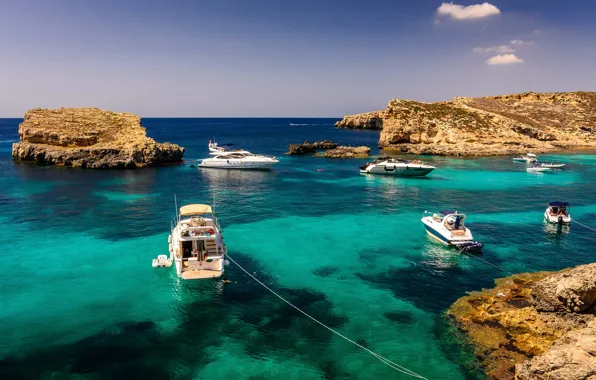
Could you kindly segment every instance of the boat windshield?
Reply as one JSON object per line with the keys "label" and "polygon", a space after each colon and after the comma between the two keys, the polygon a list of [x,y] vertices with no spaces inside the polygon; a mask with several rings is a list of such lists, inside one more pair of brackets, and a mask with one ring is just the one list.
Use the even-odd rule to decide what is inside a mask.
{"label": "boat windshield", "polygon": [[220,155],[216,156],[216,158],[223,159],[240,159],[252,156],[252,154],[248,153],[229,153],[231,154]]}

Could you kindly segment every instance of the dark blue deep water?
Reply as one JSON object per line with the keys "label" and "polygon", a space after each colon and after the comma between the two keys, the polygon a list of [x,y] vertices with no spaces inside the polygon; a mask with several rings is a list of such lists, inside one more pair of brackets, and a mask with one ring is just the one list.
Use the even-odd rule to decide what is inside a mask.
{"label": "dark blue deep water", "polygon": [[[288,143],[329,139],[345,145],[370,145],[377,152],[378,132],[333,129],[334,119],[293,119],[143,119],[149,137],[186,146],[185,164],[135,170],[101,171],[42,166],[11,161],[11,143],[16,142],[19,119],[0,119],[0,378],[5,379],[310,379],[362,379],[407,378],[309,320],[259,286],[233,265],[226,268],[230,285],[219,281],[181,282],[172,269],[153,269],[150,260],[166,251],[175,193],[180,204],[214,202],[231,256],[283,296],[323,322],[361,344],[430,379],[469,379],[479,377],[470,355],[450,333],[442,316],[445,309],[464,292],[489,287],[503,272],[429,241],[420,222],[421,212],[453,207],[468,213],[468,224],[485,248],[482,258],[511,272],[553,270],[594,261],[596,234],[578,225],[559,231],[543,224],[542,215],[549,200],[571,201],[574,219],[596,228],[596,156],[588,153],[549,155],[543,159],[565,162],[566,170],[551,174],[531,174],[507,157],[468,159],[424,157],[438,169],[425,178],[396,179],[360,176],[356,167],[364,161],[284,156]],[[253,152],[278,156],[282,162],[271,172],[204,170],[188,167],[207,154],[207,141],[214,137],[221,143],[234,143]]]}

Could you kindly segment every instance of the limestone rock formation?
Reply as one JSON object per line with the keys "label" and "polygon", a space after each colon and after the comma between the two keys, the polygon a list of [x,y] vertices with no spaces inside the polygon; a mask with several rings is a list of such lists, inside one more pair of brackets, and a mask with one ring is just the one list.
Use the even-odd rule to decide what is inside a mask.
{"label": "limestone rock formation", "polygon": [[338,147],[326,151],[322,156],[329,158],[363,158],[368,157],[371,149],[366,146],[355,147],[343,146],[338,146]]}
{"label": "limestone rock formation", "polygon": [[584,265],[550,276],[536,283],[532,291],[533,300],[533,304],[538,311],[551,312],[559,311],[566,312],[582,312],[591,308],[596,304],[596,266],[588,265]]}
{"label": "limestone rock formation", "polygon": [[90,168],[130,168],[178,162],[182,161],[184,148],[172,143],[158,143],[146,136],[146,130],[141,126],[141,117],[127,113],[118,113],[92,108],[62,108],[58,109],[35,109],[28,111],[19,127],[20,142],[12,144],[12,156],[14,160],[34,161],[43,164]]}
{"label": "limestone rock formation", "polygon": [[560,339],[556,341],[550,349],[543,354],[535,357],[530,360],[516,366],[516,380],[549,380],[554,379],[579,380],[596,379],[596,321],[592,321],[584,328],[572,331],[568,333]]}
{"label": "limestone rock formation", "polygon": [[344,117],[341,121],[335,123],[335,127],[340,128],[366,129],[379,130],[383,129],[383,119],[385,111],[381,110],[382,111],[376,111],[353,115],[349,115]]}
{"label": "limestone rock formation", "polygon": [[[534,305],[551,305],[553,296],[548,293],[548,289],[558,289],[555,282],[563,287],[569,284],[571,288],[568,292],[560,293],[564,296],[561,305],[568,305],[566,299],[573,299],[573,305],[581,304],[586,305],[591,303],[591,293],[582,291],[589,288],[590,281],[594,281],[595,263],[553,273],[545,272],[520,274],[497,280],[495,288],[472,293],[457,300],[447,312],[474,347],[474,353],[479,359],[488,377],[492,379],[514,379],[516,375],[515,365],[523,363],[530,359],[535,358],[533,362],[523,367],[529,377],[517,377],[525,379],[539,379],[532,374],[540,368],[553,372],[556,367],[544,367],[550,357],[557,357],[557,350],[560,356],[567,358],[564,347],[572,347],[563,342],[568,333],[585,328],[596,319],[592,308],[581,313],[562,311],[545,311],[537,309]],[[562,379],[567,377],[542,377],[546,379]],[[573,360],[569,360],[566,365],[575,365]],[[547,355],[544,360],[538,358],[542,354]],[[587,348],[591,343],[586,339]],[[590,366],[594,366],[594,361],[590,361]],[[590,360],[596,360],[594,356]]]}
{"label": "limestone rock formation", "polygon": [[287,154],[292,155],[298,155],[315,153],[318,150],[334,149],[334,148],[338,147],[338,144],[329,140],[320,141],[311,143],[310,144],[308,140],[301,144],[289,144],[289,150]]}
{"label": "limestone rock formation", "polygon": [[419,154],[484,156],[489,155],[555,151],[569,148],[596,147],[596,92],[544,93],[530,93],[474,98],[457,98],[448,102],[427,103],[408,100],[392,99],[385,110],[347,116],[341,121],[336,123],[336,127],[355,128],[382,128],[379,143],[381,148]]}

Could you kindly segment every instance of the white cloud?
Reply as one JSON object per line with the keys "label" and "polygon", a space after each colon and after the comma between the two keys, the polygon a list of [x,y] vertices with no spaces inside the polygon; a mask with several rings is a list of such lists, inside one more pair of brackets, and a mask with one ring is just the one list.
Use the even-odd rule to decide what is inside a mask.
{"label": "white cloud", "polygon": [[504,55],[499,54],[490,58],[486,61],[487,64],[492,65],[505,65],[517,63],[523,63],[524,61],[513,54],[502,54]]}
{"label": "white cloud", "polygon": [[435,19],[434,21],[434,25],[439,25],[440,24],[440,20],[439,19]]}
{"label": "white cloud", "polygon": [[514,45],[523,45],[534,44],[534,41],[532,40],[511,40],[510,43]]}
{"label": "white cloud", "polygon": [[483,2],[485,3],[466,6],[459,5],[452,3],[443,3],[437,10],[437,14],[442,15],[449,16],[454,19],[458,20],[483,18],[488,16],[500,14],[500,10],[495,6],[487,2]]}
{"label": "white cloud", "polygon": [[475,53],[488,53],[486,52],[495,53],[512,53],[516,51],[510,46],[508,45],[499,45],[501,46],[486,47],[488,48],[478,47],[474,48],[473,51]]}
{"label": "white cloud", "polygon": [[542,32],[539,30],[534,30],[533,33],[535,34],[539,34]]}

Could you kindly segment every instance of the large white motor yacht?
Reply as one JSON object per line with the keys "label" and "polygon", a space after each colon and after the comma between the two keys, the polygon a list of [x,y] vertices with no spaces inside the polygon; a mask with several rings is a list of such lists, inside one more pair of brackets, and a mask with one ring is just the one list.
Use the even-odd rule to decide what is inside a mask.
{"label": "large white motor yacht", "polygon": [[562,202],[557,201],[553,202],[550,202],[544,214],[545,220],[550,223],[557,224],[570,224],[572,219],[568,210],[569,204],[568,202]]}
{"label": "large white motor yacht", "polygon": [[224,271],[224,259],[226,252],[226,248],[219,223],[209,205],[197,204],[192,204],[181,207],[177,216],[171,222],[171,233],[168,239],[171,260],[174,261],[177,275],[184,280],[213,278],[220,277]]}
{"label": "large white motor yacht", "polygon": [[360,167],[360,174],[375,174],[401,176],[424,176],[432,172],[435,168],[434,166],[426,165],[419,161],[412,161],[401,159],[389,158],[391,159],[382,160],[377,163],[374,162],[364,166]]}
{"label": "large white motor yacht", "polygon": [[465,251],[470,251],[482,249],[482,243],[474,242],[472,232],[464,225],[466,215],[453,210],[443,210],[438,213],[426,216],[423,216],[421,220],[429,236],[446,245],[451,245]]}
{"label": "large white motor yacht", "polygon": [[280,161],[273,157],[253,154],[245,150],[229,150],[210,141],[209,146],[210,154],[215,156],[209,158],[203,159],[198,166],[202,168],[238,169],[267,170]]}

